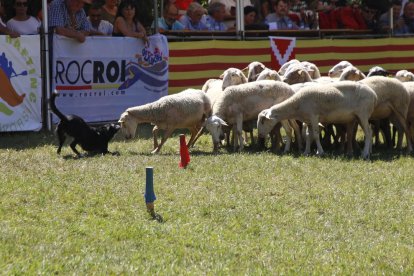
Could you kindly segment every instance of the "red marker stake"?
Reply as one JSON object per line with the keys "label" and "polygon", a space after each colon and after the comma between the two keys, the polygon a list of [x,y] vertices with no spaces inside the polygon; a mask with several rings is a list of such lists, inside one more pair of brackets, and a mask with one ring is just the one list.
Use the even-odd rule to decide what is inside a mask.
{"label": "red marker stake", "polygon": [[185,136],[184,134],[180,134],[180,160],[179,167],[185,169],[189,163],[190,161],[190,157],[187,145],[185,140]]}

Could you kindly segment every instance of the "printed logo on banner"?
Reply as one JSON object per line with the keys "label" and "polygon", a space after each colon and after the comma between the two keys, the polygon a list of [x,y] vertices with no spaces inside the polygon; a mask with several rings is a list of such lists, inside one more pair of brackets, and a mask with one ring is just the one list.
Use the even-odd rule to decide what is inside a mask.
{"label": "printed logo on banner", "polygon": [[11,82],[11,78],[15,78],[21,76],[26,76],[27,72],[26,70],[16,73],[15,69],[11,60],[9,60],[5,52],[2,52],[0,56],[0,97],[4,102],[0,102],[0,112],[1,112],[9,116],[13,114],[13,108],[23,103],[23,101],[26,95],[25,93],[18,93],[13,86]]}
{"label": "printed logo on banner", "polygon": [[[70,91],[80,90],[84,91],[85,96],[99,96],[112,95],[110,96],[124,95],[127,89],[140,80],[144,83],[146,89],[156,93],[163,93],[168,83],[168,79],[164,77],[168,72],[168,57],[164,57],[162,51],[156,46],[152,51],[149,47],[145,46],[140,53],[135,54],[132,60],[112,60],[106,63],[100,60],[86,60],[82,62],[73,60],[65,64],[61,61],[57,60],[55,69],[56,73],[55,79],[57,84],[56,89],[60,91]],[[91,76],[86,75],[91,73]]]}
{"label": "printed logo on banner", "polygon": [[[0,52],[0,114],[6,118],[0,125],[0,131],[4,131],[25,130],[29,121],[40,116],[38,111],[35,110],[35,105],[37,102],[38,79],[36,69],[34,62],[35,57],[30,57],[28,49],[29,45],[27,45],[20,40],[20,38],[13,39],[5,35],[5,46]],[[33,127],[37,129],[39,127]]]}
{"label": "printed logo on banner", "polygon": [[141,54],[136,54],[137,62],[131,61],[127,64],[126,70],[128,74],[129,78],[122,83],[118,89],[126,89],[132,85],[140,79],[146,84],[157,88],[165,86],[168,82],[165,80],[161,80],[157,77],[165,75],[168,69],[168,58],[163,56],[163,55],[159,48],[156,47],[152,53],[148,47],[144,47]]}
{"label": "printed logo on banner", "polygon": [[281,66],[288,61],[295,58],[295,50],[294,52],[296,42],[296,38],[284,37],[268,37],[270,38],[271,50],[271,61],[272,67],[276,69],[276,70],[280,69]]}

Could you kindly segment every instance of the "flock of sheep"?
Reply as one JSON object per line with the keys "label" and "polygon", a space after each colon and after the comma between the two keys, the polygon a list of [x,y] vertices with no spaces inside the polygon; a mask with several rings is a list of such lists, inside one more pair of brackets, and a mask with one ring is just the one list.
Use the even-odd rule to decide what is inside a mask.
{"label": "flock of sheep", "polygon": [[[316,65],[305,61],[291,60],[283,65],[279,71],[271,70],[259,62],[252,62],[245,69],[230,68],[224,71],[220,78],[208,80],[201,89],[189,89],[173,95],[166,96],[155,102],[140,106],[128,108],[120,117],[121,130],[127,139],[134,137],[139,123],[150,123],[154,125],[153,131],[154,147],[152,153],[157,153],[175,129],[188,128],[192,134],[188,143],[189,147],[193,146],[200,135],[206,130],[211,134],[215,152],[226,136],[228,144],[232,143],[234,150],[242,151],[245,143],[243,131],[250,133],[250,139],[254,144],[253,127],[257,127],[259,142],[263,147],[265,138],[270,137],[272,146],[277,151],[284,143],[284,152],[289,152],[293,141],[297,144],[298,149],[306,155],[311,154],[311,144],[316,142],[316,155],[324,154],[322,144],[338,143],[348,155],[352,155],[356,139],[356,132],[359,124],[364,134],[364,146],[361,157],[368,160],[372,151],[373,132],[377,144],[379,133],[383,135],[385,143],[388,147],[394,147],[390,125],[394,126],[398,139],[396,146],[401,149],[404,135],[406,136],[407,152],[411,152],[414,135],[414,74],[403,69],[391,78],[382,67],[372,67],[367,76],[346,60],[332,67],[327,76],[322,76]],[[164,130],[163,138],[158,144],[158,133],[159,129]],[[281,130],[282,126],[286,135],[282,140]],[[233,139],[229,139],[232,129]],[[324,134],[321,141],[321,128]]]}

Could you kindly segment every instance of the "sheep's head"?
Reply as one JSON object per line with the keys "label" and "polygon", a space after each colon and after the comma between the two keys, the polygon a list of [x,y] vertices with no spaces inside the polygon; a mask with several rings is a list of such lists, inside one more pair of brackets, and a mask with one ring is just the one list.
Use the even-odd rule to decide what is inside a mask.
{"label": "sheep's head", "polygon": [[349,66],[344,69],[339,78],[339,80],[343,80],[358,81],[363,79],[366,78],[365,74],[364,74],[357,68],[353,66]]}
{"label": "sheep's head", "polygon": [[228,87],[234,85],[242,84],[243,83],[247,83],[247,79],[241,70],[236,68],[230,68],[226,70],[225,70],[221,76],[219,77],[223,79],[222,87],[222,91],[223,90]]}
{"label": "sheep's head", "polygon": [[214,147],[214,151],[217,151],[220,143],[224,138],[223,126],[228,126],[226,122],[219,117],[215,115],[214,115],[206,119],[204,126],[208,131],[209,131],[212,136],[213,143]]}
{"label": "sheep's head", "polygon": [[350,62],[346,61],[341,61],[329,70],[328,75],[329,77],[334,78],[339,78],[345,68],[353,65]]}
{"label": "sheep's head", "polygon": [[367,75],[367,77],[376,76],[386,76],[384,77],[388,76],[389,73],[383,68],[379,66],[374,66],[376,67],[372,67],[369,71]]}
{"label": "sheep's head", "polygon": [[321,77],[319,69],[315,64],[310,62],[304,61],[301,62],[302,65],[307,71],[311,77],[313,79],[317,79]]}
{"label": "sheep's head", "polygon": [[123,113],[122,113],[120,118],[118,122],[120,124],[121,130],[121,131],[126,139],[130,139],[135,137],[135,133],[137,128],[138,123],[133,118],[129,112],[128,110]]}
{"label": "sheep's head", "polygon": [[414,75],[413,73],[406,70],[401,70],[396,73],[395,77],[402,82],[414,81]]}
{"label": "sheep's head", "polygon": [[278,122],[279,121],[276,117],[272,116],[271,117],[271,113],[270,109],[265,109],[259,113],[258,118],[257,124],[258,134],[259,139],[263,139],[268,135]]}
{"label": "sheep's head", "polygon": [[248,82],[251,82],[257,80],[258,75],[266,68],[265,65],[260,62],[254,61],[255,62],[251,62],[246,68],[245,67],[242,71],[247,78]]}
{"label": "sheep's head", "polygon": [[290,66],[289,70],[287,71],[286,72],[282,79],[285,83],[292,84],[308,82],[312,81],[311,77],[307,71],[303,66],[299,64],[299,65]]}
{"label": "sheep's head", "polygon": [[291,59],[293,60],[290,60],[282,65],[278,72],[279,75],[281,76],[285,75],[285,74],[288,70],[290,66],[297,64],[300,64],[300,61],[296,59]]}
{"label": "sheep's head", "polygon": [[282,81],[282,79],[278,73],[277,72],[277,71],[267,68],[261,72],[257,78],[257,82],[259,80],[269,80]]}

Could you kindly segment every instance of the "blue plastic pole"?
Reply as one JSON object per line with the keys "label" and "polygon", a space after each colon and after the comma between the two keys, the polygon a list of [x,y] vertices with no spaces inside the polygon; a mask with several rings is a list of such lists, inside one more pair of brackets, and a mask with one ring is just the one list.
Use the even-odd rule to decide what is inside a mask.
{"label": "blue plastic pole", "polygon": [[153,186],[153,167],[146,167],[146,187],[144,196],[145,198],[145,202],[148,203],[153,203],[156,199]]}

